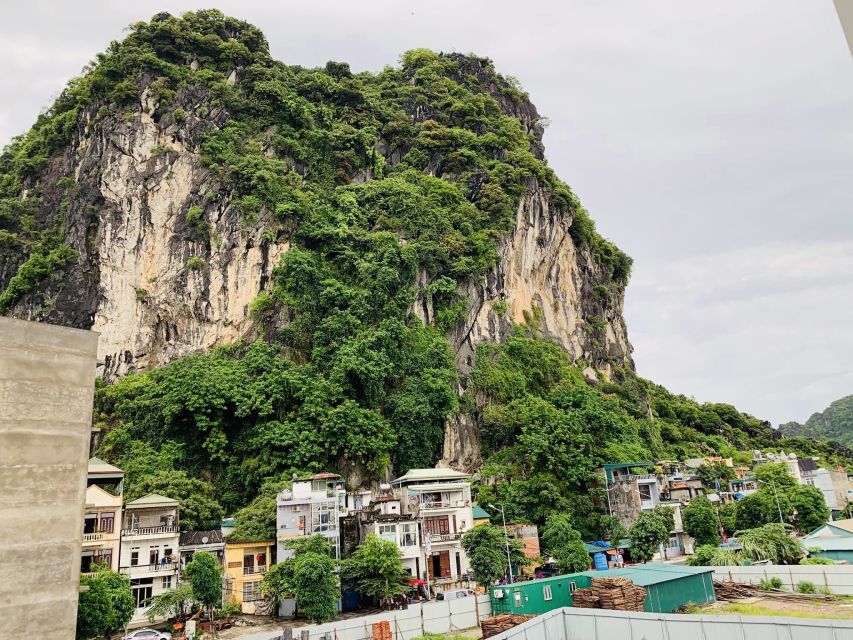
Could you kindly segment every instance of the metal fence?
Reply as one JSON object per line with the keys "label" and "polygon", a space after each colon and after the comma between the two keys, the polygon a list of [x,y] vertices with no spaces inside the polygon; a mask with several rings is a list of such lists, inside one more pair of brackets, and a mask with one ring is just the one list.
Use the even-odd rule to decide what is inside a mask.
{"label": "metal fence", "polygon": [[[490,601],[487,594],[450,600],[408,605],[409,609],[389,611],[317,625],[307,625],[289,629],[294,640],[372,640],[372,624],[388,620],[393,640],[411,640],[427,633],[446,634],[478,626],[479,621],[491,615]],[[287,635],[282,631],[266,631],[244,636],[240,640],[278,640]]]}
{"label": "metal fence", "polygon": [[759,640],[853,640],[853,620],[828,620],[774,617],[713,616],[627,612],[596,609],[562,608],[549,612],[494,637],[490,640]]}
{"label": "metal fence", "polygon": [[753,584],[757,584],[766,579],[777,577],[781,579],[785,588],[793,591],[800,582],[810,582],[819,587],[826,587],[834,595],[853,595],[853,565],[756,565],[748,566],[715,567],[713,579]]}

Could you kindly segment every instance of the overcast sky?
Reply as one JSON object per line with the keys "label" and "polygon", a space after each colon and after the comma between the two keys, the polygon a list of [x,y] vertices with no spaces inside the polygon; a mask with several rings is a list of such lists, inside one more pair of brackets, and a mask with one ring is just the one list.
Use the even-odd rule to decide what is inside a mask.
{"label": "overcast sky", "polygon": [[[499,71],[517,77],[550,123],[545,140],[549,162],[585,203],[602,231],[635,259],[626,312],[638,373],[697,400],[726,402],[776,423],[793,419],[801,421],[833,400],[853,392],[853,63],[831,0],[654,0],[465,1],[417,3],[404,0],[289,1],[221,0],[215,6],[264,30],[274,56],[288,63],[317,67],[330,59],[348,61],[355,70],[379,70],[406,49],[422,47],[490,56]],[[213,2],[0,1],[0,145],[27,129],[69,78],[129,24],[163,10],[174,12],[212,6]]]}

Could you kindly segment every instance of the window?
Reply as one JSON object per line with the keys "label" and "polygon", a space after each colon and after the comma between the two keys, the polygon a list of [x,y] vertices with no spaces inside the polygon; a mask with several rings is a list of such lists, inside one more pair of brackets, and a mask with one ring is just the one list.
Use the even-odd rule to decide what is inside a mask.
{"label": "window", "polygon": [[104,512],[100,514],[100,522],[99,531],[107,533],[112,533],[114,529],[115,512]]}
{"label": "window", "polygon": [[156,566],[159,562],[159,548],[154,547],[149,550],[149,565]]}
{"label": "window", "polygon": [[136,549],[131,551],[130,564],[130,566],[138,566],[139,562],[139,552],[137,547]]}
{"label": "window", "polygon": [[514,598],[514,602],[515,606],[521,606],[521,592],[516,590],[513,594]]}
{"label": "window", "polygon": [[319,514],[320,520],[320,524],[329,524],[330,520],[330,515],[329,513],[324,511]]}
{"label": "window", "polygon": [[298,531],[300,531],[304,533],[306,528],[306,516],[304,515],[300,515],[302,516],[298,516],[298,522],[297,527]]}
{"label": "window", "polygon": [[570,593],[574,593],[577,587],[576,584],[576,582],[572,581],[569,582]]}
{"label": "window", "polygon": [[244,574],[250,574],[255,573],[255,558],[254,554],[245,554],[243,560]]}
{"label": "window", "polygon": [[545,601],[549,601],[553,599],[551,586],[547,585],[543,587],[543,596]]}
{"label": "window", "polygon": [[408,524],[403,524],[401,534],[401,547],[417,546],[417,540],[416,523],[410,523]]}
{"label": "window", "polygon": [[379,525],[379,536],[384,539],[396,544],[396,525]]}
{"label": "window", "polygon": [[249,602],[262,599],[262,596],[259,589],[260,583],[261,582],[256,581],[252,582],[244,582],[243,587],[243,598],[244,602]]}
{"label": "window", "polygon": [[141,579],[131,579],[131,585],[132,595],[134,599],[136,608],[139,609],[147,606],[152,596],[153,582],[153,578],[143,578]]}
{"label": "window", "polygon": [[96,529],[97,519],[97,515],[86,515],[84,521],[84,529],[83,533],[88,534],[95,533]]}
{"label": "window", "polygon": [[447,534],[450,532],[449,521],[447,517],[432,517],[424,519],[424,526],[427,533],[432,534]]}
{"label": "window", "polygon": [[651,486],[648,484],[639,484],[638,487],[640,499],[643,501],[648,501],[652,500]]}
{"label": "window", "polygon": [[172,576],[166,576],[162,578],[161,585],[162,589],[167,590],[165,589],[170,589],[171,587]]}
{"label": "window", "polygon": [[256,557],[257,566],[259,569],[267,567],[266,566],[266,553],[259,553]]}

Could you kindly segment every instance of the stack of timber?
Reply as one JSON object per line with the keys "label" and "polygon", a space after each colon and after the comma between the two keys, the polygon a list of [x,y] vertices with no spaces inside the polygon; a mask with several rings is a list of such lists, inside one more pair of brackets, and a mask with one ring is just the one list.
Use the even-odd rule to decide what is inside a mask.
{"label": "stack of timber", "polygon": [[596,608],[626,611],[643,611],[646,592],[643,588],[635,585],[628,578],[592,578],[592,588],[576,590],[573,595],[573,603],[575,607],[584,608]]}
{"label": "stack of timber", "polygon": [[822,594],[809,594],[795,593],[773,589],[763,590],[758,585],[743,583],[723,581],[714,581],[714,587],[717,600],[722,601],[729,601],[750,598],[769,598],[793,602],[807,600],[831,600],[833,596]]}
{"label": "stack of timber", "polygon": [[484,619],[481,624],[482,628],[482,637],[485,639],[504,632],[533,618],[534,616],[515,614],[503,614]]}

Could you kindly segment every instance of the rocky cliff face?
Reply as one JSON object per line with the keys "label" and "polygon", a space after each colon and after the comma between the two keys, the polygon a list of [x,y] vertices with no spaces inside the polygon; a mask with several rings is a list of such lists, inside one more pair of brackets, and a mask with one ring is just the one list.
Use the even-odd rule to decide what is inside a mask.
{"label": "rocky cliff face", "polygon": [[[442,179],[463,197],[478,222],[440,220],[419,239],[422,229],[395,210],[372,211],[370,200],[351,222],[366,225],[360,233],[393,231],[402,243],[448,238],[458,245],[434,265],[457,278],[453,260],[480,258],[486,243],[497,237],[497,260],[482,277],[459,276],[456,295],[466,309],[446,334],[455,354],[460,394],[467,388],[478,343],[504,341],[517,323],[562,345],[575,360],[583,360],[607,378],[613,365],[631,366],[631,350],[622,313],[627,268],[619,277],[591,242],[577,242],[580,210],[545,164],[539,113],[528,98],[496,73],[487,59],[413,51],[400,70],[370,78],[353,76],[346,65],[334,63],[312,74],[271,62],[259,33],[210,13],[201,18],[214,21],[212,40],[191,39],[192,46],[202,46],[203,70],[189,52],[177,51],[158,34],[162,25],[187,25],[164,13],[134,33],[128,51],[116,45],[114,56],[135,60],[140,45],[160,55],[159,71],[126,78],[121,107],[102,96],[75,114],[68,142],[37,175],[25,178],[14,200],[38,202],[37,227],[60,230],[64,243],[77,252],[76,261],[45,275],[7,310],[13,316],[99,331],[99,367],[106,379],[168,363],[175,358],[277,330],[276,322],[255,323],[251,307],[260,292],[272,288],[273,270],[288,250],[299,217],[277,209],[275,198],[321,194],[323,207],[342,208],[335,187],[368,182],[394,167]],[[241,143],[218,142],[251,148],[253,179],[274,185],[266,192],[254,183],[240,194],[202,152],[202,142],[237,119]],[[471,469],[480,461],[477,410],[450,418],[445,431],[443,464]],[[433,297],[424,290],[438,274],[420,271],[410,312],[428,325],[437,322]],[[25,252],[4,251],[0,234],[0,291],[7,287],[24,262]],[[425,186],[403,181],[382,188],[399,189],[399,198],[432,197]],[[498,211],[511,192],[517,200],[514,223],[508,231]],[[242,215],[239,199],[248,194],[260,203],[253,216]],[[390,101],[381,109],[364,96],[382,94]],[[248,45],[244,52],[233,42],[236,35]],[[210,54],[210,42],[221,42],[221,51]],[[271,169],[262,165],[266,159],[279,163]],[[228,103],[243,111],[229,114]]]}
{"label": "rocky cliff face", "polygon": [[[223,192],[201,160],[198,148],[200,135],[221,124],[228,116],[209,105],[209,97],[202,91],[184,91],[178,94],[178,107],[190,115],[180,124],[172,115],[155,120],[156,102],[146,91],[139,106],[120,115],[99,118],[94,108],[85,113],[67,150],[41,181],[50,185],[52,175],[74,175],[75,185],[66,193],[58,186],[47,186],[42,206],[45,220],[65,197],[65,242],[79,252],[79,261],[44,289],[19,301],[10,314],[16,317],[90,329],[100,333],[98,355],[100,373],[107,378],[160,365],[178,357],[236,341],[252,330],[249,305],[269,282],[272,270],[288,244],[263,236],[264,220],[245,227],[227,192]],[[188,222],[188,213],[193,206],[201,213],[197,220]],[[201,108],[205,118],[194,115]]]}

